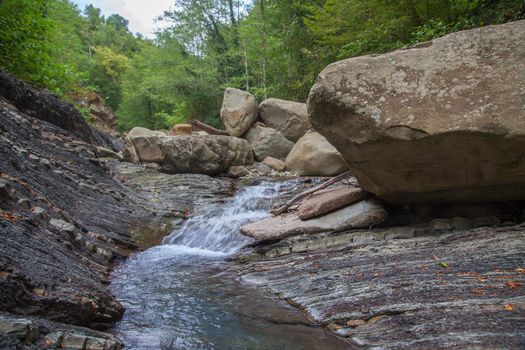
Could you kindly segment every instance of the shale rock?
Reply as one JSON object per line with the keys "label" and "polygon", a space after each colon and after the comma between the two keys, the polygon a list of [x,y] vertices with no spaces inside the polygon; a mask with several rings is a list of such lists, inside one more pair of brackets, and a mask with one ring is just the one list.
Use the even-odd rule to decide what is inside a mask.
{"label": "shale rock", "polygon": [[525,163],[522,152],[525,148],[525,89],[525,20],[502,25],[485,27],[451,34],[424,44],[386,54],[353,58],[331,64],[321,72],[308,98],[310,118],[315,130],[322,134],[341,152],[364,189],[393,203],[424,202],[469,202],[519,200],[525,198]]}
{"label": "shale rock", "polygon": [[255,97],[249,93],[244,91],[232,88],[227,88],[225,91],[220,113],[222,121],[226,129],[231,136],[239,137],[247,131],[255,121],[257,117],[257,106]]}
{"label": "shale rock", "polygon": [[338,151],[320,134],[315,132],[310,132],[303,136],[295,145],[287,157],[285,162],[287,171],[296,173],[301,176],[331,176],[336,175],[348,170],[348,166]]}
{"label": "shale rock", "polygon": [[304,221],[299,218],[296,214],[292,213],[271,217],[242,226],[241,233],[254,238],[259,241],[266,240],[273,240],[282,239],[286,237],[302,234],[310,234],[329,231],[334,232],[355,228],[369,227],[383,222],[388,216],[388,214],[381,204],[376,200],[371,199],[359,202],[324,216]]}
{"label": "shale rock", "polygon": [[80,106],[89,110],[89,118],[92,122],[92,124],[95,128],[112,136],[118,136],[118,131],[117,127],[118,121],[117,117],[111,109],[105,104],[103,99],[98,94],[91,92],[86,95],[77,97],[76,99]]}
{"label": "shale rock", "polygon": [[267,157],[272,157],[280,159],[285,159],[294,146],[294,143],[290,141],[280,132],[271,128],[259,126],[255,126],[248,131],[245,137],[252,147],[257,160],[262,161]]}
{"label": "shale rock", "polygon": [[362,200],[367,194],[365,191],[357,187],[340,187],[342,188],[329,189],[318,193],[302,202],[298,208],[297,213],[301,220],[306,220],[317,217],[353,203]]}
{"label": "shale rock", "polygon": [[311,127],[310,121],[308,117],[307,107],[305,103],[301,103],[273,98],[271,98],[262,102],[259,106],[259,110],[261,117],[267,125],[280,131],[288,139],[296,143]]}

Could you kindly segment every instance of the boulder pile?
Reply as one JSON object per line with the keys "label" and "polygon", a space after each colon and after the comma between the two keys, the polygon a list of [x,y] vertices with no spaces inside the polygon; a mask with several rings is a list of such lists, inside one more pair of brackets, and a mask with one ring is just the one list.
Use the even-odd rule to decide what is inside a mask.
{"label": "boulder pile", "polygon": [[[218,130],[200,122],[191,121],[192,124],[177,124],[169,131],[154,131],[138,127],[132,129],[125,138],[124,159],[135,164],[141,163],[168,173],[200,173],[212,175],[225,174],[234,178],[253,175],[276,175],[293,173],[300,176],[329,176],[336,175],[348,170],[348,166],[338,151],[320,133],[310,132],[311,126],[308,116],[306,104],[272,98],[265,100],[258,107],[255,97],[249,93],[238,89],[226,88],[220,113],[225,130]],[[200,131],[193,131],[192,127],[204,128]],[[252,165],[254,161],[261,162]]]}

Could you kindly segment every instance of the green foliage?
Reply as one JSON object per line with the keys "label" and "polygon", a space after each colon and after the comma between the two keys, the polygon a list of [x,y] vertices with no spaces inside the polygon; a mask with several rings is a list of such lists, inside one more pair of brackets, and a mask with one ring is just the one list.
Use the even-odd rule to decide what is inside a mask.
{"label": "green foliage", "polygon": [[135,127],[166,128],[191,118],[197,118],[215,127],[221,127],[219,112],[224,87],[234,87],[250,91],[261,101],[265,96],[304,101],[318,73],[328,64],[336,60],[366,54],[384,52],[435,38],[455,31],[491,24],[524,19],[525,7],[523,0],[254,0],[175,0],[175,6],[163,16],[170,26],[156,34],[155,41],[131,34],[126,19],[117,14],[104,17],[98,9],[89,4],[82,12],[68,0],[0,0],[0,66],[24,79],[29,80],[64,97],[95,91],[118,113],[121,129]]}

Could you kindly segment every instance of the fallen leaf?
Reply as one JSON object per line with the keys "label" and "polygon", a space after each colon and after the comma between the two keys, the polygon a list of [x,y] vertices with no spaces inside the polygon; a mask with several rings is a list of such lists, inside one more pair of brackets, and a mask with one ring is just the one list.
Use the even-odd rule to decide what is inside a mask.
{"label": "fallen leaf", "polygon": [[517,268],[515,271],[520,274],[525,274],[525,268]]}
{"label": "fallen leaf", "polygon": [[482,289],[475,289],[471,291],[471,293],[477,295],[481,295],[485,294],[485,291]]}
{"label": "fallen leaf", "polygon": [[478,281],[482,283],[486,282],[486,281],[489,279],[480,277],[476,279],[478,280]]}
{"label": "fallen leaf", "polygon": [[444,262],[440,262],[440,266],[444,268],[448,268],[448,264]]}
{"label": "fallen leaf", "polygon": [[504,306],[504,310],[509,311],[513,311],[513,305],[511,304],[507,304]]}
{"label": "fallen leaf", "polygon": [[379,272],[372,274],[376,277],[380,277],[381,275],[381,273]]}
{"label": "fallen leaf", "polygon": [[7,221],[11,222],[15,222],[19,219],[14,215],[9,213],[5,213],[5,212],[0,214],[0,217]]}
{"label": "fallen leaf", "polygon": [[513,289],[516,288],[517,288],[521,285],[517,282],[513,281],[509,281],[505,283],[508,287]]}

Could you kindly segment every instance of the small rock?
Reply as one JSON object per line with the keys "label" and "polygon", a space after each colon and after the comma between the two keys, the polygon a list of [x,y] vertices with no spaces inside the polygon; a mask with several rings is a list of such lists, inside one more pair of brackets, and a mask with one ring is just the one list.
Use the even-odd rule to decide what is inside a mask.
{"label": "small rock", "polygon": [[31,208],[31,203],[29,199],[27,198],[20,198],[17,203],[24,208],[28,210],[32,209]]}
{"label": "small rock", "polygon": [[10,200],[14,200],[16,199],[16,195],[14,191],[11,187],[9,183],[7,181],[0,179],[0,198],[2,198]]}
{"label": "small rock", "polygon": [[34,207],[30,210],[34,217],[42,219],[47,220],[49,217],[46,210],[44,208],[38,207]]}
{"label": "small rock", "polygon": [[63,332],[55,332],[47,334],[44,340],[45,345],[49,348],[54,348],[59,346],[62,341],[64,334]]}
{"label": "small rock", "polygon": [[271,173],[272,169],[268,166],[265,164],[261,163],[257,165],[257,172],[261,175],[267,175]]}
{"label": "small rock", "polygon": [[449,220],[445,219],[438,219],[440,218],[432,220],[428,223],[426,228],[428,233],[435,233],[447,231],[450,231],[452,227],[451,226]]}
{"label": "small rock", "polygon": [[44,158],[41,158],[39,162],[41,164],[46,166],[50,166],[51,164],[52,163],[48,160]]}
{"label": "small rock", "polygon": [[109,149],[104,147],[99,146],[97,147],[96,147],[98,155],[101,157],[107,157],[117,159],[121,161],[125,159],[124,158],[122,155],[122,154],[115,152]]}
{"label": "small rock", "polygon": [[173,128],[169,131],[169,135],[192,135],[192,125],[190,124],[177,124],[172,127]]}
{"label": "small rock", "polygon": [[85,345],[87,340],[87,337],[83,335],[68,333],[66,333],[60,343],[60,347],[63,348],[72,349],[70,350],[77,349],[81,350],[85,349]]}
{"label": "small rock", "polygon": [[39,161],[40,159],[39,157],[33,154],[31,154],[27,157],[32,160]]}
{"label": "small rock", "polygon": [[350,327],[356,327],[361,325],[366,324],[366,321],[359,319],[355,319],[347,321],[346,325]]}
{"label": "small rock", "polygon": [[285,171],[286,167],[284,162],[280,160],[270,156],[264,158],[263,163],[264,164],[273,169],[279,172],[281,172]]}
{"label": "small rock", "polygon": [[413,238],[416,236],[416,232],[417,232],[416,228],[408,226],[402,226],[398,227],[393,227],[391,228],[386,232],[385,239],[408,239]]}
{"label": "small rock", "polygon": [[51,219],[49,222],[50,225],[71,235],[76,231],[76,227],[72,224],[59,219]]}
{"label": "small rock", "polygon": [[227,172],[228,177],[235,178],[237,178],[245,176],[249,174],[249,172],[246,168],[245,166],[231,166],[228,170],[228,174]]}
{"label": "small rock", "polygon": [[145,163],[143,164],[146,168],[155,170],[159,170],[161,169],[161,165],[159,163],[153,162],[148,162],[150,163]]}

